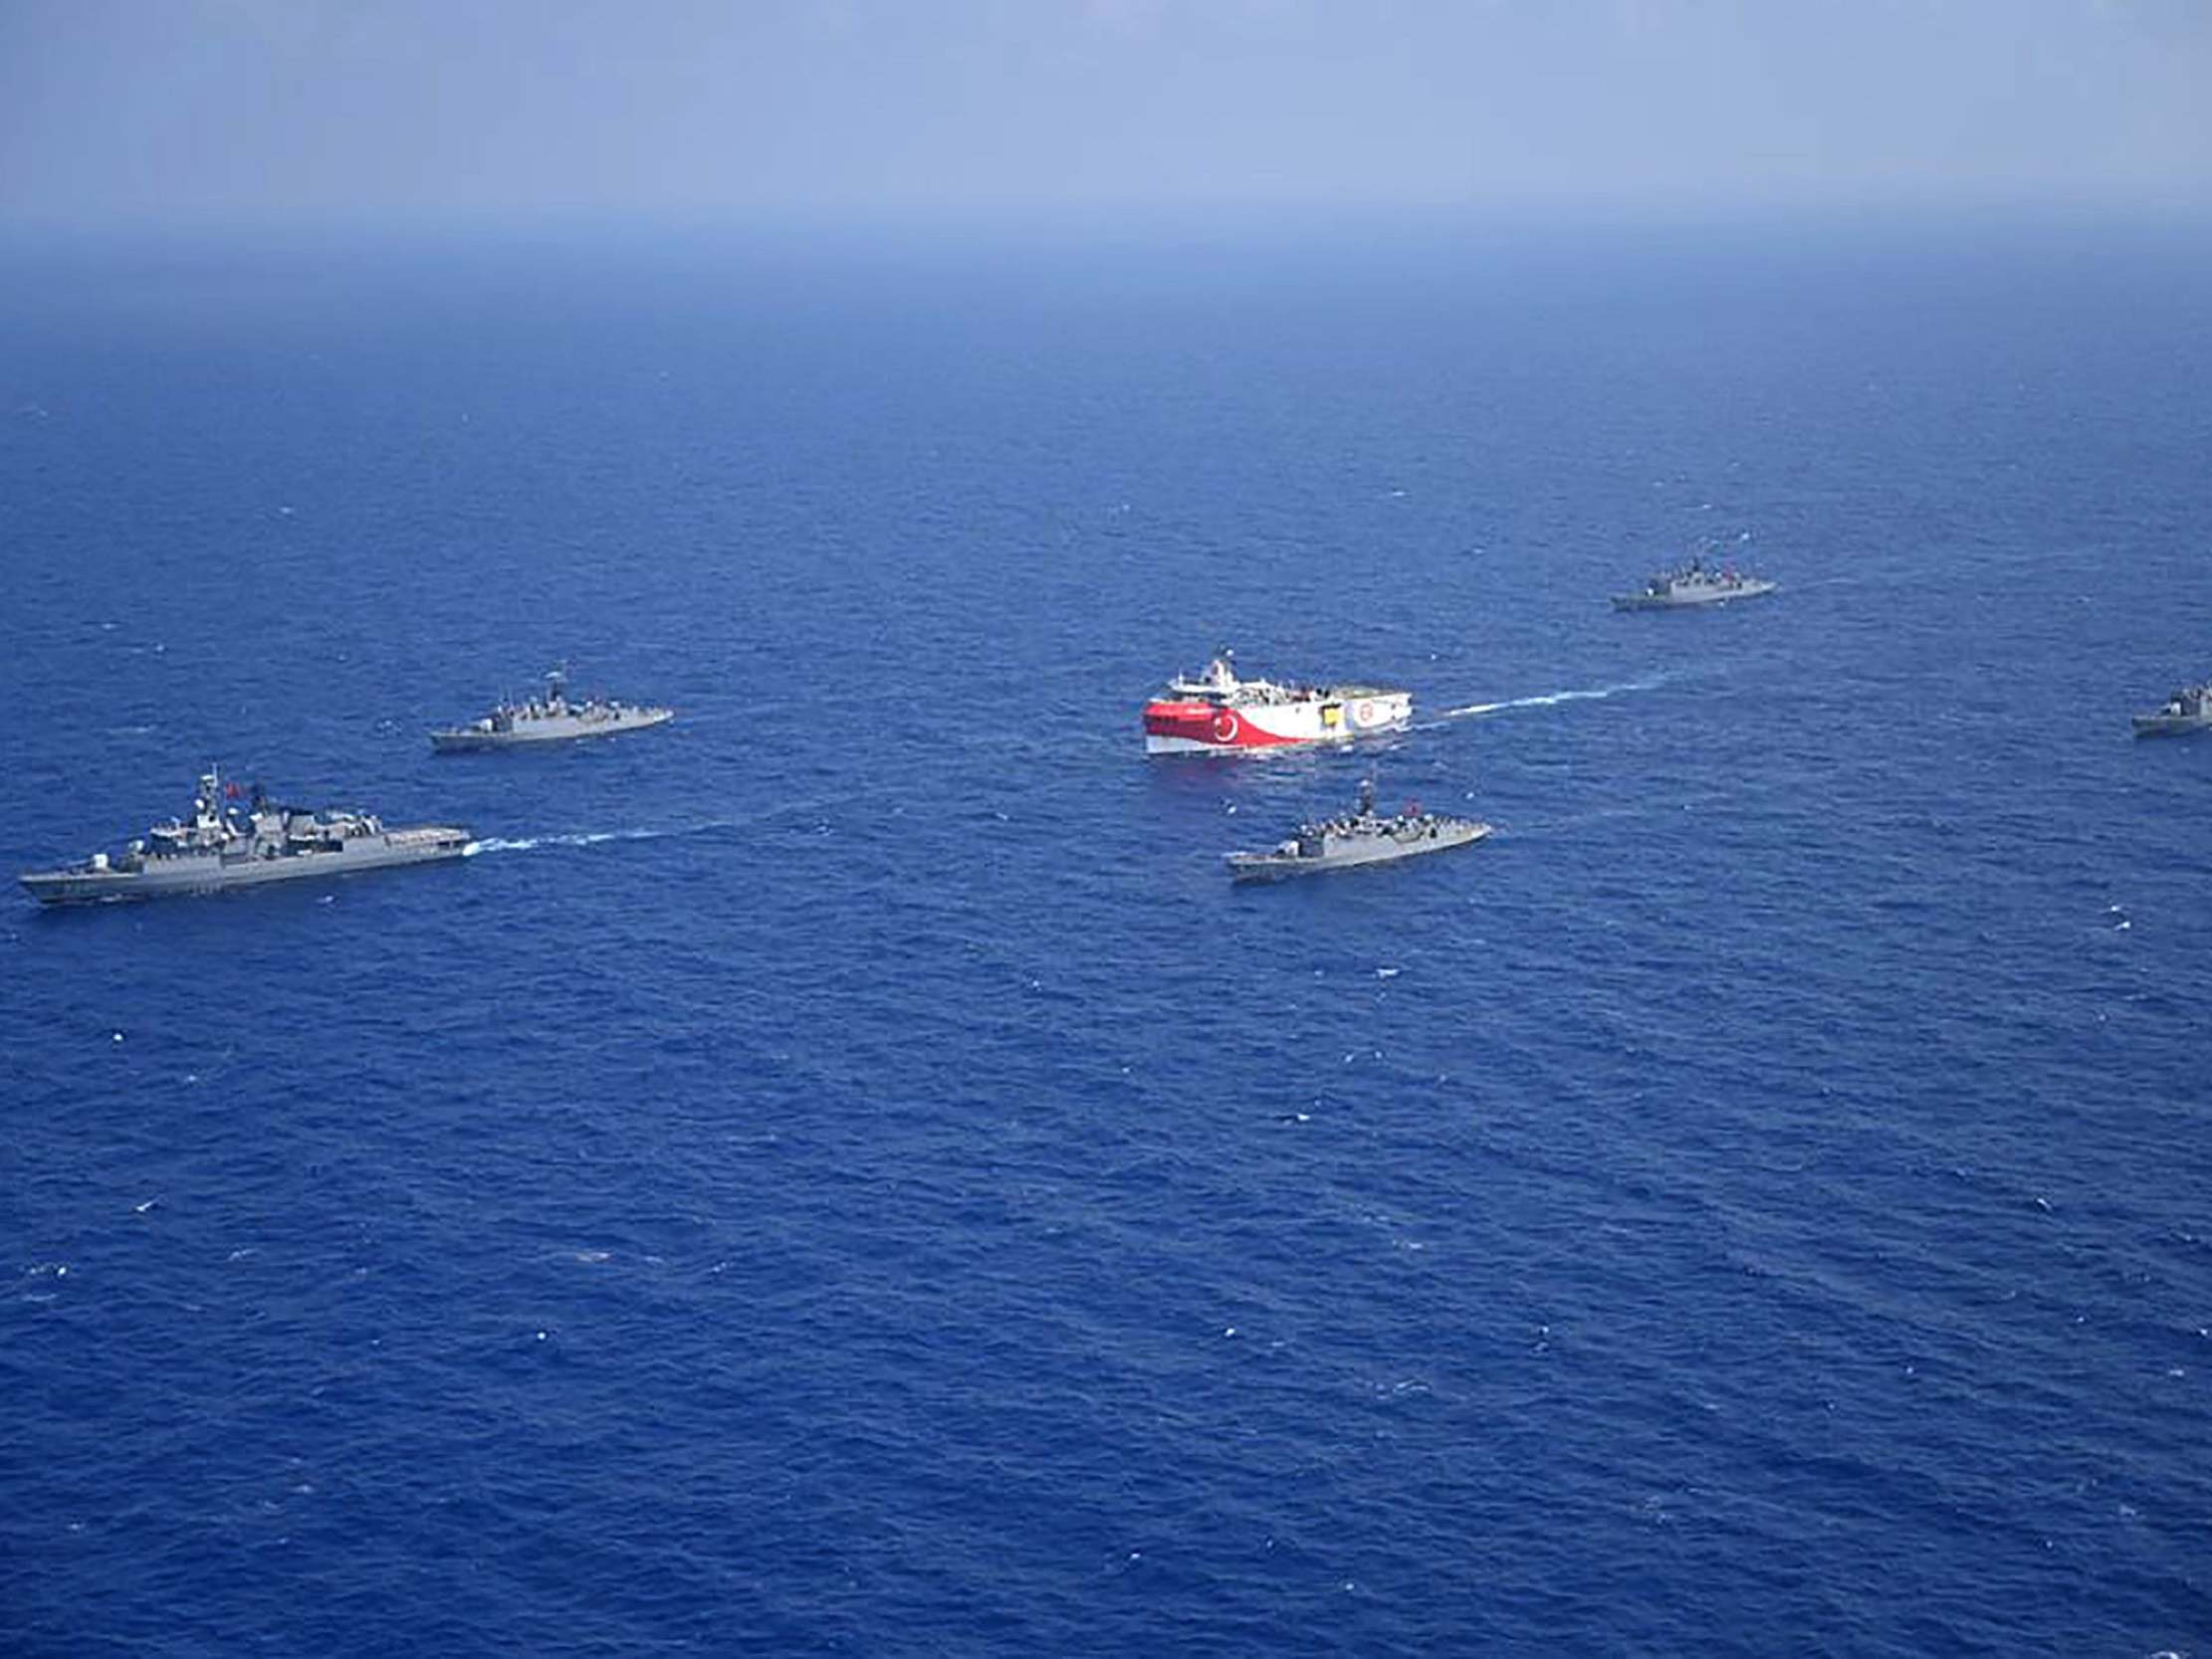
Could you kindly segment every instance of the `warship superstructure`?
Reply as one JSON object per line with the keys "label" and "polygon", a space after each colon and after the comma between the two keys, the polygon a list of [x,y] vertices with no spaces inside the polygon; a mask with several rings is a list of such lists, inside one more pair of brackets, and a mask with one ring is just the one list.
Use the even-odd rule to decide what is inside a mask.
{"label": "warship superstructure", "polygon": [[154,826],[119,853],[96,852],[77,865],[20,876],[21,884],[44,905],[177,896],[445,860],[464,856],[472,840],[469,829],[455,826],[388,827],[373,815],[350,812],[316,813],[270,802],[256,785],[249,794],[211,768],[199,780],[192,818]]}
{"label": "warship superstructure", "polygon": [[1267,853],[1234,852],[1224,856],[1231,878],[1239,882],[1270,881],[1294,876],[1380,864],[1469,845],[1494,834],[1493,826],[1483,822],[1427,812],[1412,804],[1399,814],[1380,814],[1375,810],[1375,781],[1363,779],[1357,808],[1349,814],[1303,825]]}
{"label": "warship superstructure", "polygon": [[2183,733],[2212,728],[2212,684],[2201,683],[2174,690],[2161,708],[2151,713],[2132,717],[2132,727],[2137,736]]}
{"label": "warship superstructure", "polygon": [[1142,715],[1148,754],[1241,750],[1344,741],[1404,729],[1411,721],[1412,697],[1406,691],[1359,684],[1320,686],[1238,678],[1231,651],[1223,649],[1197,678],[1179,677],[1146,705]]}
{"label": "warship superstructure", "polygon": [[635,705],[592,697],[576,700],[569,698],[565,668],[550,670],[544,695],[518,703],[503,702],[491,712],[466,726],[436,729],[431,734],[434,748],[443,752],[504,748],[613,735],[658,726],[675,718],[671,708]]}
{"label": "warship superstructure", "polygon": [[1643,610],[1696,607],[1755,597],[1775,592],[1779,583],[1738,570],[1733,564],[1709,564],[1700,552],[1675,569],[1652,575],[1641,592],[1614,596],[1613,603],[1618,610]]}

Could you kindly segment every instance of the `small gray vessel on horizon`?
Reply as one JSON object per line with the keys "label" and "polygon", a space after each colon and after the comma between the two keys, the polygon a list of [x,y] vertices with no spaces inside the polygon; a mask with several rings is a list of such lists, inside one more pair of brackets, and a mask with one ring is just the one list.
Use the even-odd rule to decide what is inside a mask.
{"label": "small gray vessel on horizon", "polygon": [[2178,734],[2212,728],[2212,684],[2200,683],[2175,690],[2161,708],[2151,713],[2131,717],[2135,736]]}
{"label": "small gray vessel on horizon", "polygon": [[20,876],[21,885],[42,904],[91,903],[208,893],[243,887],[464,857],[473,839],[469,829],[457,826],[386,827],[377,816],[348,812],[316,813],[268,802],[257,784],[248,795],[212,768],[200,778],[192,819],[155,826],[117,855],[98,851],[79,864]]}
{"label": "small gray vessel on horizon", "polygon": [[658,726],[675,718],[671,708],[633,705],[591,696],[576,702],[568,697],[565,665],[549,670],[545,695],[519,703],[503,702],[487,715],[463,726],[434,729],[430,736],[436,751],[451,752],[517,747],[613,735]]}
{"label": "small gray vessel on horizon", "polygon": [[1620,610],[1646,610],[1696,607],[1755,597],[1775,592],[1779,583],[1738,570],[1732,563],[1709,564],[1702,549],[1676,569],[1652,575],[1641,592],[1613,596],[1613,605]]}
{"label": "small gray vessel on horizon", "polygon": [[1233,852],[1224,856],[1230,875],[1235,882],[1271,881],[1300,875],[1379,864],[1469,845],[1495,833],[1488,823],[1425,812],[1415,803],[1397,815],[1381,815],[1375,811],[1375,781],[1362,779],[1357,809],[1347,815],[1305,824],[1268,853]]}

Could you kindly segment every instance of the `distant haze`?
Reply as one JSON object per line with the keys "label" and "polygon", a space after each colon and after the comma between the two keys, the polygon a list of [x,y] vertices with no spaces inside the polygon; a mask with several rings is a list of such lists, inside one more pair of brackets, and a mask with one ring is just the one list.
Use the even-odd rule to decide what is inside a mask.
{"label": "distant haze", "polygon": [[1224,206],[1489,207],[1659,212],[1753,206],[2054,202],[2203,209],[2212,199],[2212,2],[2187,0],[0,0],[0,220],[89,226],[509,221],[635,216],[717,222],[767,215],[1089,214]]}

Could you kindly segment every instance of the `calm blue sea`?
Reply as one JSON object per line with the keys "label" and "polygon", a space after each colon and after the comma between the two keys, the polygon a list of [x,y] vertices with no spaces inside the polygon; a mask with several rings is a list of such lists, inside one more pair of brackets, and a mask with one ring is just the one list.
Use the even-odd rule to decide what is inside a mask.
{"label": "calm blue sea", "polygon": [[[2135,743],[2126,717],[2212,669],[2212,231],[1938,224],[1157,236],[17,248],[0,269],[1,870],[72,858],[178,810],[209,760],[292,799],[471,825],[488,847],[464,863],[308,889],[56,915],[0,900],[0,1650],[30,1658],[398,1654],[2201,1654],[2212,1652],[2211,739]],[[1140,701],[1225,643],[1248,670],[1409,685],[1421,727],[1362,754],[1147,761]],[[1274,890],[1231,890],[1218,858],[1346,801],[1371,763],[1384,789],[1500,826],[1466,854]],[[567,658],[581,684],[680,707],[670,730],[566,754],[434,758],[423,735]],[[1715,615],[1618,616],[1604,600],[1704,536],[1723,539],[1786,591]]]}

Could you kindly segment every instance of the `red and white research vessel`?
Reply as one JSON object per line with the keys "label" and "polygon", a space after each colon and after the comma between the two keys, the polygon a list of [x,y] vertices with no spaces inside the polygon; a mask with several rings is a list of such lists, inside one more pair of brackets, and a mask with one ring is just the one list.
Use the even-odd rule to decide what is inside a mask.
{"label": "red and white research vessel", "polygon": [[1233,669],[1233,653],[1224,649],[1198,679],[1177,678],[1143,710],[1148,754],[1244,750],[1340,741],[1404,729],[1412,719],[1412,696],[1408,692],[1361,685],[1311,686],[1239,679]]}

